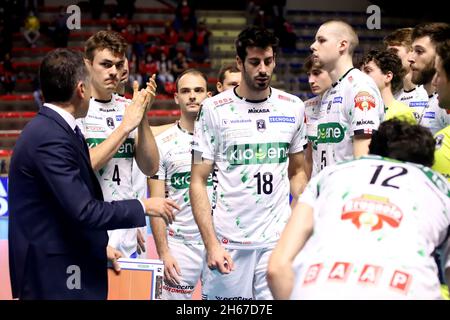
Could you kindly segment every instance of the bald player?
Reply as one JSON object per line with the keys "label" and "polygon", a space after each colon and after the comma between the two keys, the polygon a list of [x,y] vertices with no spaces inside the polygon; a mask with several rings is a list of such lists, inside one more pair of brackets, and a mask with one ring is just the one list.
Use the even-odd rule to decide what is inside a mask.
{"label": "bald player", "polygon": [[350,25],[342,21],[332,20],[321,25],[316,34],[315,41],[311,46],[312,54],[314,61],[320,64],[323,70],[327,71],[333,83],[331,88],[326,91],[323,95],[320,108],[320,116],[317,123],[317,149],[320,159],[320,170],[329,165],[345,160],[350,160],[367,154],[372,134],[378,127],[384,116],[384,106],[380,92],[373,79],[353,66],[352,55],[359,42],[357,35]]}

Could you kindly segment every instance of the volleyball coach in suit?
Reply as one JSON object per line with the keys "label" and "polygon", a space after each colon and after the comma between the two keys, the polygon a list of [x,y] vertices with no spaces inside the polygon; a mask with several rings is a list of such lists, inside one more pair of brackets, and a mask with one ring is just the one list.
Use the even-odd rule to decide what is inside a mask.
{"label": "volleyball coach in suit", "polygon": [[[104,202],[101,189],[92,169],[87,146],[75,122],[75,118],[86,117],[90,96],[90,78],[81,54],[67,49],[57,49],[46,55],[39,69],[41,87],[46,104],[24,129],[14,148],[9,175],[9,254],[10,274],[13,297],[21,299],[107,299],[107,263],[106,248],[108,241],[107,230],[145,226],[145,212],[160,216],[169,221],[173,218],[172,211],[159,210],[149,199]],[[140,103],[148,103],[151,93],[141,90],[137,99]]]}

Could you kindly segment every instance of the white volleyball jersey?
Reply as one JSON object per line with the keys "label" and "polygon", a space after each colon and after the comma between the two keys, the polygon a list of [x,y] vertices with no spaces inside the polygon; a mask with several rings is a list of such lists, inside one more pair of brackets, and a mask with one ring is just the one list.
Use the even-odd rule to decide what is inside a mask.
{"label": "white volleyball jersey", "polygon": [[290,214],[289,197],[290,187],[287,169],[289,154],[303,151],[306,144],[304,117],[304,104],[299,98],[279,90],[272,88],[270,96],[262,101],[248,101],[237,96],[235,90],[228,90],[205,100],[195,125],[193,147],[194,155],[199,154],[205,159],[214,160],[217,172],[217,203],[213,211],[213,219],[216,232],[221,243],[231,248],[250,248],[265,247],[277,241]]}
{"label": "white volleyball jersey", "polygon": [[311,176],[313,176],[320,171],[320,159],[319,155],[317,151],[317,123],[319,119],[320,114],[321,96],[317,96],[305,101],[305,109],[306,133],[308,141],[311,143],[312,149],[312,161],[313,159],[312,167],[312,171]]}
{"label": "white volleyball jersey", "polygon": [[319,120],[317,122],[317,152],[320,159],[320,169],[340,161],[353,159],[353,137],[357,135],[366,134],[371,135],[373,131],[377,129],[384,116],[384,105],[379,90],[372,78],[355,68],[347,72],[344,76],[323,94],[320,110]]}
{"label": "white volleyball jersey", "polygon": [[406,104],[412,109],[417,121],[419,120],[420,114],[423,108],[425,108],[428,103],[428,95],[423,85],[420,85],[409,91],[400,90],[399,92],[394,95],[395,100],[399,101]]}
{"label": "white volleyball jersey", "polygon": [[[180,211],[177,212],[175,221],[167,227],[167,235],[169,240],[181,241],[185,243],[194,244],[202,244],[202,238],[193,215],[189,195],[189,190],[191,171],[191,160],[192,158],[191,147],[193,135],[181,128],[178,122],[155,138],[158,146],[160,157],[159,169],[154,179],[165,181],[165,187],[166,197],[170,198],[180,205]],[[213,175],[211,173],[207,181],[207,189],[210,202],[214,204],[215,200],[213,196]]]}
{"label": "white volleyball jersey", "polygon": [[299,201],[306,203],[314,208],[314,232],[309,241],[308,251],[303,257],[303,261],[296,298],[365,299],[375,298],[384,299],[420,298],[425,299],[440,299],[440,287],[436,264],[432,254],[436,247],[445,241],[450,222],[450,188],[444,177],[424,166],[373,156],[367,156],[357,160],[342,163],[324,170],[311,180]]}
{"label": "white volleyball jersey", "polygon": [[444,108],[439,107],[438,97],[437,93],[435,93],[429,97],[426,107],[416,108],[414,112],[417,118],[418,124],[419,124],[427,128],[431,131],[433,135],[450,125],[450,114],[448,114]]}
{"label": "white volleyball jersey", "polygon": [[[135,128],[126,139],[115,155],[106,164],[106,165],[95,173],[101,186],[105,201],[112,201],[138,198],[137,192],[133,190],[133,170],[135,150],[135,139],[137,132]],[[132,101],[114,93],[110,101],[101,101],[91,98],[88,112],[85,118],[77,119],[77,123],[81,130],[90,149],[98,145],[108,138],[117,127],[121,124],[126,105],[130,104]],[[110,238],[108,244],[119,250],[127,257],[131,257],[136,251],[137,242],[136,237],[136,228],[130,229],[119,229],[108,232]]]}

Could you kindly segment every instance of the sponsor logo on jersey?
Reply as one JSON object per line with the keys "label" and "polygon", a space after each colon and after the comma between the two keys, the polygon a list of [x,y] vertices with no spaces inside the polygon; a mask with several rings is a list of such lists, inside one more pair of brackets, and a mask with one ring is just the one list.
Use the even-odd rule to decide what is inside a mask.
{"label": "sponsor logo on jersey", "polygon": [[[134,156],[134,139],[130,138],[127,138],[121,146],[113,157],[114,158],[133,158]],[[88,145],[89,148],[93,148],[101,143],[106,139],[102,138],[87,138],[86,141]]]}
{"label": "sponsor logo on jersey", "polygon": [[310,265],[307,271],[303,281],[303,286],[315,283],[323,267],[324,266],[320,263],[321,264],[316,264]]}
{"label": "sponsor logo on jersey", "polygon": [[167,291],[172,293],[185,294],[191,294],[193,291],[194,290],[192,286],[183,286],[177,285],[176,287],[172,287],[167,284],[163,284],[163,289]]}
{"label": "sponsor logo on jersey", "polygon": [[86,131],[93,132],[104,132],[106,131],[104,127],[96,125],[86,125]]}
{"label": "sponsor logo on jersey", "polygon": [[350,272],[350,268],[353,264],[346,262],[335,262],[328,276],[328,280],[339,281],[346,281]]}
{"label": "sponsor logo on jersey", "polygon": [[411,96],[405,96],[401,97],[400,101],[402,101],[409,100],[413,98],[412,94]]}
{"label": "sponsor logo on jersey", "polygon": [[[371,265],[372,264],[355,265],[350,262],[339,261],[334,263],[329,269],[324,267],[322,263],[311,264],[306,270],[305,275],[303,279],[302,286],[315,285],[320,275],[325,274],[321,279],[326,279],[327,282],[339,283],[340,281],[344,286],[345,283],[357,281],[357,283],[361,285],[382,286],[399,292],[405,294],[407,293],[413,276],[400,270],[395,270],[391,271],[392,276],[386,275],[385,279],[385,283],[380,283],[381,275],[387,270],[383,270],[383,266]],[[350,274],[356,274],[356,277],[349,277]]]}
{"label": "sponsor logo on jersey", "polygon": [[243,129],[239,128],[237,129],[229,129],[225,131],[225,139],[231,139],[247,137],[251,137],[252,135],[252,131],[249,129]]}
{"label": "sponsor logo on jersey", "polygon": [[231,98],[224,98],[222,99],[213,101],[213,102],[215,106],[219,106],[229,103],[233,101]]}
{"label": "sponsor logo on jersey", "polygon": [[261,119],[257,120],[256,121],[256,126],[258,131],[260,132],[264,132],[266,129],[266,127],[265,120]]}
{"label": "sponsor logo on jersey", "polygon": [[425,112],[424,117],[424,118],[435,119],[435,112],[429,111],[430,112]]}
{"label": "sponsor logo on jersey", "polygon": [[89,114],[88,113],[87,118],[92,118],[98,120],[102,120],[104,119],[100,116],[92,115],[93,114]]}
{"label": "sponsor logo on jersey", "polygon": [[335,98],[334,96],[333,103],[342,103],[343,101],[343,97],[341,96],[336,96]]}
{"label": "sponsor logo on jersey", "polygon": [[295,123],[295,117],[279,116],[270,116],[269,118],[269,122],[272,123],[282,122],[283,123]]}
{"label": "sponsor logo on jersey", "polygon": [[368,125],[366,124],[374,125],[374,122],[371,120],[359,120],[361,121],[357,121],[356,124],[357,125]]}
{"label": "sponsor logo on jersey", "polygon": [[99,111],[102,112],[115,112],[116,110],[115,108],[107,109],[103,108],[99,108]]}
{"label": "sponsor logo on jersey", "polygon": [[403,214],[400,208],[396,205],[390,202],[388,198],[375,196],[366,194],[360,197],[352,199],[343,206],[341,218],[343,220],[350,220],[358,229],[365,228],[370,228],[370,231],[374,231],[382,229],[384,221],[394,228],[397,228],[402,220]]}
{"label": "sponsor logo on jersey", "polygon": [[356,108],[360,109],[362,111],[368,111],[376,106],[375,99],[371,94],[365,91],[362,91],[357,94],[354,99],[355,107]]}
{"label": "sponsor logo on jersey", "polygon": [[109,117],[107,117],[106,120],[107,125],[110,129],[114,129],[115,127],[115,126],[113,118]]}
{"label": "sponsor logo on jersey", "polygon": [[238,296],[232,297],[227,297],[217,296],[217,295],[215,296],[216,300],[253,300],[253,298],[247,297]]}
{"label": "sponsor logo on jersey", "polygon": [[412,107],[419,107],[424,108],[422,107],[427,107],[428,103],[428,101],[411,101],[410,103],[409,101],[409,106]]}
{"label": "sponsor logo on jersey", "polygon": [[231,120],[227,119],[222,119],[222,125],[225,127],[227,127],[231,125],[246,123],[250,123],[253,121],[250,119],[235,119]]}
{"label": "sponsor logo on jersey", "polygon": [[163,138],[162,137],[162,142],[165,143],[166,143],[172,140],[177,137],[177,134],[175,133],[173,133],[169,135]]}
{"label": "sponsor logo on jersey", "polygon": [[318,125],[317,134],[317,142],[318,144],[323,143],[337,143],[341,142],[344,138],[345,134],[344,129],[341,125],[341,124],[334,122],[330,123],[323,123]]}
{"label": "sponsor logo on jersey", "polygon": [[256,108],[252,108],[248,110],[248,113],[270,113],[270,110],[266,108],[259,108],[261,109]]}
{"label": "sponsor logo on jersey", "polygon": [[123,117],[122,115],[117,115],[115,116],[116,120],[117,121],[122,121]]}
{"label": "sponsor logo on jersey", "polygon": [[[191,173],[189,172],[183,172],[179,173],[175,173],[171,176],[171,180],[170,183],[173,188],[179,190],[184,189],[188,189],[190,184]],[[213,180],[212,173],[210,173],[207,180],[207,186],[213,186]]]}
{"label": "sponsor logo on jersey", "polygon": [[278,97],[278,99],[291,102],[294,102],[294,100],[286,96],[279,94]]}
{"label": "sponsor logo on jersey", "polygon": [[383,269],[381,266],[371,265],[368,264],[363,266],[362,270],[358,278],[358,282],[362,284],[368,284],[375,285],[377,284]]}
{"label": "sponsor logo on jersey", "polygon": [[286,162],[288,157],[289,143],[279,142],[274,142],[270,143],[262,143],[248,144],[232,145],[227,150],[227,161],[232,165],[243,165],[262,164],[281,163]]}
{"label": "sponsor logo on jersey", "polygon": [[305,103],[305,107],[313,107],[319,105],[320,99],[309,99],[311,100],[307,100]]}

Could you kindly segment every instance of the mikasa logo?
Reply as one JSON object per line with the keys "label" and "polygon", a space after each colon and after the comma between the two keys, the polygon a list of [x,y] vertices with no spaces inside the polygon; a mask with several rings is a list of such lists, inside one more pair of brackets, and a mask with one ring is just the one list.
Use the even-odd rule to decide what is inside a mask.
{"label": "mikasa logo", "polygon": [[269,113],[270,111],[269,109],[265,108],[258,109],[256,108],[251,108],[253,109],[249,109],[248,112],[249,113]]}
{"label": "mikasa logo", "polygon": [[227,150],[227,158],[228,162],[232,165],[246,165],[257,164],[278,163],[282,163],[287,161],[287,156],[290,144],[281,142],[275,142],[273,143],[251,144],[246,144],[236,145],[230,146]]}

